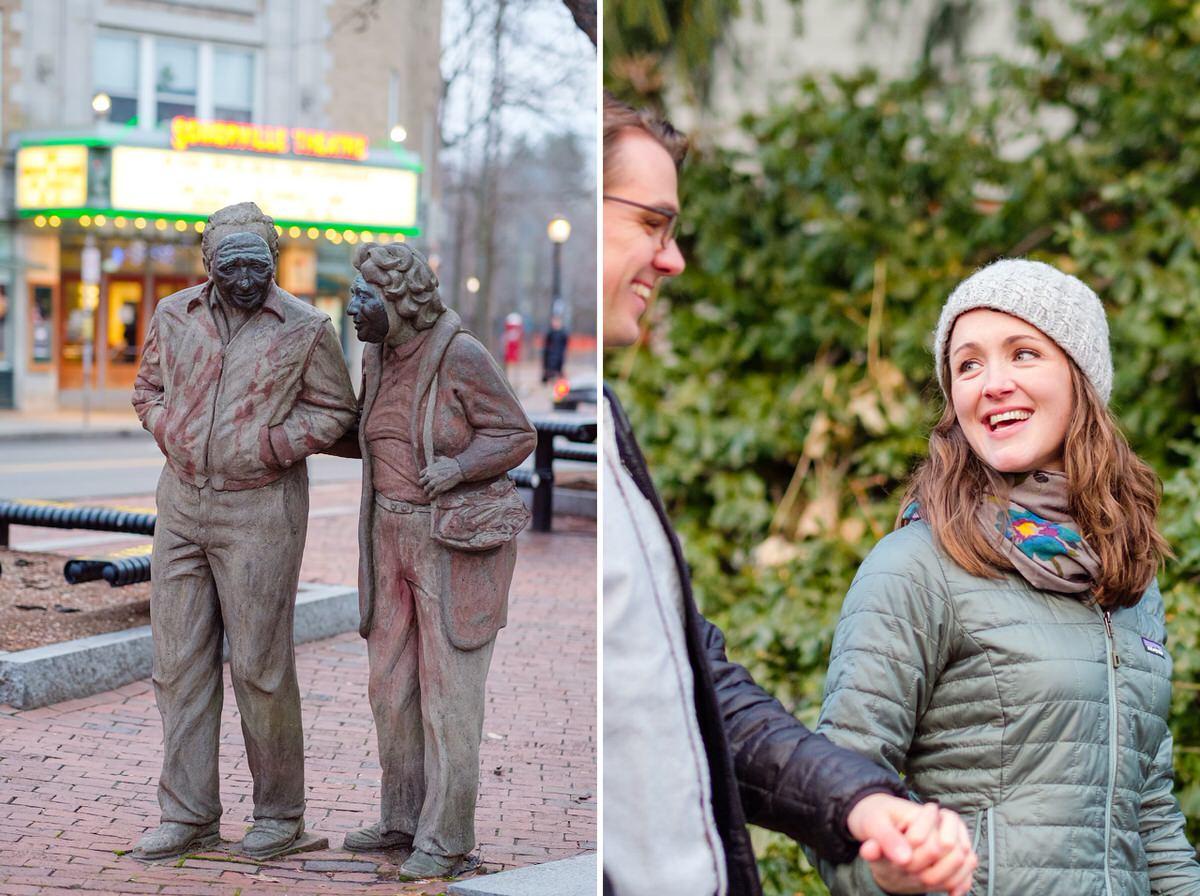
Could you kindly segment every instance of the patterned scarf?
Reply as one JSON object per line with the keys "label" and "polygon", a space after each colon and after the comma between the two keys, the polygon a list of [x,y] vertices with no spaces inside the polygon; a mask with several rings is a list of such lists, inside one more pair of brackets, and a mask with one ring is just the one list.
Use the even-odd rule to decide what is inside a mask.
{"label": "patterned scarf", "polygon": [[[1005,477],[1012,483],[1007,502],[994,495],[986,496],[978,508],[977,519],[996,548],[1029,584],[1041,590],[1063,593],[1082,593],[1090,590],[1099,572],[1099,560],[1084,539],[1068,510],[1068,489],[1065,473],[1050,471],[1035,471],[1031,473]],[[914,503],[903,514],[904,523],[921,518],[919,506]]]}

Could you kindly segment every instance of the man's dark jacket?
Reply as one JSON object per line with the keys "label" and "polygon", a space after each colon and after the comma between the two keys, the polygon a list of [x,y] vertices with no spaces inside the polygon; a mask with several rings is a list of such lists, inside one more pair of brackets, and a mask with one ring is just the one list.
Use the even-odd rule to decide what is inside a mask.
{"label": "man's dark jacket", "polygon": [[543,353],[543,381],[552,374],[561,374],[564,366],[569,334],[564,327],[549,329],[546,334]]}
{"label": "man's dark jacket", "polygon": [[[686,644],[694,680],[695,710],[709,765],[713,816],[724,847],[729,896],[759,896],[761,888],[746,822],[781,832],[807,845],[833,863],[847,862],[857,854],[858,843],[850,835],[845,821],[852,807],[864,796],[877,792],[907,796],[898,778],[860,755],[834,745],[821,735],[814,734],[754,682],[747,670],[726,658],[723,633],[698,612],[690,587],[690,577],[679,543],[652,482],[633,432],[616,396],[605,385],[604,392],[612,408],[616,441],[622,462],[655,510],[671,545],[683,593]],[[615,893],[606,877],[605,894]]]}

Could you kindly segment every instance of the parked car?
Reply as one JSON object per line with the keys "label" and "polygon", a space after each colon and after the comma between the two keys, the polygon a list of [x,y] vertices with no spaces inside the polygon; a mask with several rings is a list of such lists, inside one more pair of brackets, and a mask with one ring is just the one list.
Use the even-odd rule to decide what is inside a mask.
{"label": "parked car", "polygon": [[554,381],[552,388],[552,406],[554,410],[572,411],[579,410],[580,404],[591,405],[594,410],[597,404],[597,386],[594,379],[578,379],[573,382],[564,377],[560,377]]}

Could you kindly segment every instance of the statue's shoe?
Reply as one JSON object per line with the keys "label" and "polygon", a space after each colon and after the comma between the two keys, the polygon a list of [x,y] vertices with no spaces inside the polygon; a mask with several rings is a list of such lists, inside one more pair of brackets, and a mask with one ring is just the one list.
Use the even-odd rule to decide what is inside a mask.
{"label": "statue's shoe", "polygon": [[140,859],[153,860],[177,857],[188,853],[205,851],[218,846],[221,840],[218,820],[206,824],[198,825],[176,822],[165,822],[142,837],[132,851],[133,856]]}
{"label": "statue's shoe", "polygon": [[411,848],[413,843],[413,835],[400,831],[392,831],[384,830],[380,822],[346,833],[342,847],[349,851],[378,851]]}
{"label": "statue's shoe", "polygon": [[241,845],[241,852],[251,858],[261,860],[272,858],[288,851],[298,840],[304,829],[304,819],[279,819],[263,818],[256,819],[251,829],[245,836]]}
{"label": "statue's shoe", "polygon": [[478,854],[451,856],[443,856],[427,853],[417,848],[399,869],[399,877],[403,880],[418,880],[455,877],[473,870],[479,866],[480,860]]}

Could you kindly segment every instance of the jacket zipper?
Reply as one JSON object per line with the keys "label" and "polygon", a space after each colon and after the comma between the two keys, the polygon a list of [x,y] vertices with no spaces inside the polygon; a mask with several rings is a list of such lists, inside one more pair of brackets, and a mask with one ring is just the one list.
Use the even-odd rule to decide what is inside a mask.
{"label": "jacket zipper", "polygon": [[229,335],[228,341],[224,342],[219,352],[220,363],[213,391],[213,398],[209,429],[205,444],[204,463],[204,475],[211,481],[210,459],[211,449],[211,442],[215,428],[216,417],[220,403],[220,394],[223,384],[224,364],[233,342],[243,333],[251,322],[248,318],[236,332]]}
{"label": "jacket zipper", "polygon": [[993,815],[993,807],[989,806],[986,813],[987,825],[988,849],[987,896],[993,896],[997,865],[995,857],[995,827]]}
{"label": "jacket zipper", "polygon": [[980,853],[980,845],[984,831],[986,828],[988,848],[986,854],[986,863],[981,861],[982,874],[987,896],[993,896],[995,881],[994,869],[995,865],[994,855],[995,845],[993,814],[993,806],[977,811],[975,822],[975,829],[971,849],[978,857]]}
{"label": "jacket zipper", "polygon": [[1117,702],[1116,671],[1120,664],[1110,611],[1104,610],[1102,614],[1106,632],[1106,644],[1110,662],[1106,663],[1107,669],[1109,696],[1109,763],[1105,810],[1105,839],[1104,862],[1105,890],[1106,896],[1112,896],[1112,889],[1110,873],[1110,848],[1112,833],[1112,814],[1116,780],[1118,727],[1117,722]]}
{"label": "jacket zipper", "polygon": [[224,364],[228,343],[220,349],[220,363],[217,374],[217,379],[213,389],[213,397],[210,418],[209,429],[205,443],[203,473],[207,479],[211,479],[210,459],[211,443],[215,426],[215,422],[219,400],[219,395],[223,381]]}

